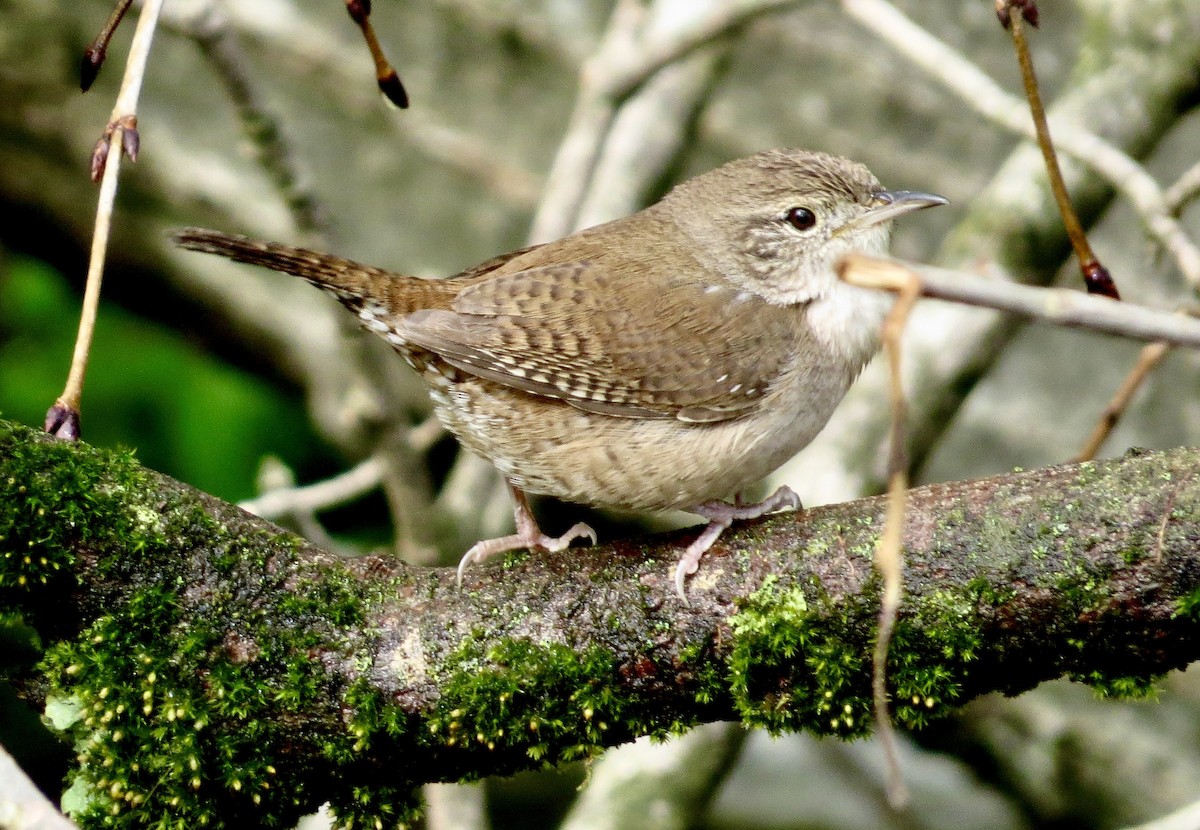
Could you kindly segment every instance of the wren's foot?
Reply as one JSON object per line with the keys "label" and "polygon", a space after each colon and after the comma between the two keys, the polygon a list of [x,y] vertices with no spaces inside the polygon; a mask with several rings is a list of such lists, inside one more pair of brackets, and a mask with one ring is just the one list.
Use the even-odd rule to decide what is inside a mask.
{"label": "wren's foot", "polygon": [[536,549],[551,552],[564,551],[576,538],[589,538],[592,545],[597,542],[597,535],[591,527],[583,523],[577,523],[565,533],[557,537],[548,536],[540,530],[530,510],[527,499],[523,491],[506,481],[514,506],[514,519],[517,532],[513,535],[480,541],[471,547],[461,559],[457,569],[456,585],[460,590],[464,574],[470,564],[482,562],[497,554],[513,550]]}
{"label": "wren's foot", "polygon": [[709,523],[695,540],[689,546],[679,561],[675,573],[675,583],[678,595],[688,605],[685,590],[686,577],[697,572],[702,555],[713,546],[722,533],[734,521],[752,519],[786,508],[798,509],[802,506],[799,498],[788,486],[781,486],[770,496],[759,503],[746,505],[741,502],[740,493],[733,504],[721,501],[707,502],[687,510],[708,519]]}

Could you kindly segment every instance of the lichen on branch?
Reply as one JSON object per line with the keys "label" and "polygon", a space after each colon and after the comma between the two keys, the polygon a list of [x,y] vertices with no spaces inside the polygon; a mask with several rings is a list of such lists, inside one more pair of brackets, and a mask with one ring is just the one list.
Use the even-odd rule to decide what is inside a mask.
{"label": "lichen on branch", "polygon": [[[683,606],[673,594],[670,566],[690,531],[551,555],[511,555],[501,564],[471,571],[461,593],[447,569],[416,569],[384,557],[338,558],[229,505],[139,466],[130,454],[53,441],[29,429],[0,421],[0,615],[18,615],[37,632],[47,650],[37,674],[15,679],[28,700],[43,705],[77,750],[69,803],[82,825],[112,827],[283,825],[327,800],[355,827],[403,823],[414,817],[416,786],[427,781],[472,778],[582,758],[639,735],[667,736],[702,722],[731,718],[776,731],[802,729],[849,738],[869,729],[870,659],[880,586],[870,564],[885,508],[876,498],[741,525],[706,558]],[[1062,674],[1091,683],[1106,694],[1142,694],[1156,675],[1200,657],[1200,452],[1182,449],[912,490],[905,539],[907,589],[888,668],[894,718],[915,728],[987,690],[1015,693]]]}

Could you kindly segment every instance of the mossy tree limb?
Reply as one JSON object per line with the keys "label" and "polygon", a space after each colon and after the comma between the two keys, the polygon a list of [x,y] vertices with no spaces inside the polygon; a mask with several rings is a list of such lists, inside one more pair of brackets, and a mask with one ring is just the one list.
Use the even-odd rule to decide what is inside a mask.
{"label": "mossy tree limb", "polygon": [[[460,594],[448,569],[414,569],[386,558],[339,559],[205,494],[136,465],[131,456],[48,440],[34,431],[0,422],[0,613],[21,615],[48,645],[42,668],[20,682],[76,743],[80,760],[74,787],[80,823],[133,826],[205,821],[213,827],[269,817],[283,825],[328,799],[348,816],[405,818],[417,783],[499,773],[583,755],[642,734],[664,735],[701,722],[734,718],[770,728],[859,736],[868,726],[870,653],[879,586],[870,564],[885,505],[873,498],[744,525],[727,534],[689,585],[690,607],[674,597],[671,575],[683,533],[543,556],[522,556],[471,571]],[[897,721],[916,726],[987,690],[1016,692],[1064,674],[1121,694],[1145,691],[1152,676],[1200,658],[1200,450],[1180,449],[913,490],[905,539],[907,592],[889,669]]]}

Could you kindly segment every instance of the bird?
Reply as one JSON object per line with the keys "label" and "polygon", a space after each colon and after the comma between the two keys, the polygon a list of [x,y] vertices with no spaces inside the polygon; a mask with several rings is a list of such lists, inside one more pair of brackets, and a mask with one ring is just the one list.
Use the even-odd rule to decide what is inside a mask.
{"label": "bird", "polygon": [[894,218],[948,201],[933,193],[886,190],[864,165],[836,155],[804,149],[771,149],[732,161],[678,184],[657,202],[632,215],[500,255],[445,279],[418,278],[306,249],[195,227],[173,232],[176,245],[292,274],[330,293],[400,354],[426,382],[436,415],[466,448],[490,462],[503,477],[513,503],[515,534],[478,541],[462,556],[456,575],[460,588],[469,566],[514,549],[561,551],[577,539],[598,540],[591,527],[579,522],[558,537],[542,533],[529,507],[528,494],[541,494],[584,505],[652,511],[685,510],[707,521],[673,569],[676,593],[687,604],[686,580],[730,524],[801,504],[793,490],[783,485],[761,502],[746,504],[739,495],[803,449],[824,426],[847,390],[878,349],[881,326],[892,301],[890,295],[840,282],[834,267],[847,253],[886,255]]}

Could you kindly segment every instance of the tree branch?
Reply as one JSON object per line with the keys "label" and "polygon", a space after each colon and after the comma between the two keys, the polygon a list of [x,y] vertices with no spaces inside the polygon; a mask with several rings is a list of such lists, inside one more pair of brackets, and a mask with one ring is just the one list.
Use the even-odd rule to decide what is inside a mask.
{"label": "tree branch", "polygon": [[[643,734],[667,735],[703,722],[735,718],[774,730],[806,729],[843,736],[863,734],[870,726],[870,652],[880,589],[870,561],[883,522],[884,500],[869,499],[746,523],[722,539],[691,584],[688,608],[674,598],[670,569],[689,531],[551,555],[510,557],[504,566],[473,570],[460,594],[449,570],[413,568],[388,558],[339,559],[207,495],[139,466],[127,455],[44,439],[32,430],[0,422],[0,612],[20,613],[49,646],[42,678],[26,678],[22,687],[80,747],[74,787],[88,811],[230,824],[269,814],[282,824],[329,799],[343,815],[404,817],[418,783],[500,773],[587,755]],[[1016,693],[1063,674],[1126,694],[1145,690],[1147,678],[1200,658],[1200,449],[1181,449],[912,490],[905,539],[907,590],[887,667],[896,721],[913,728],[988,690]]]}
{"label": "tree branch", "polygon": [[64,818],[24,773],[4,747],[0,745],[0,820],[6,830],[79,830],[76,826]]}

